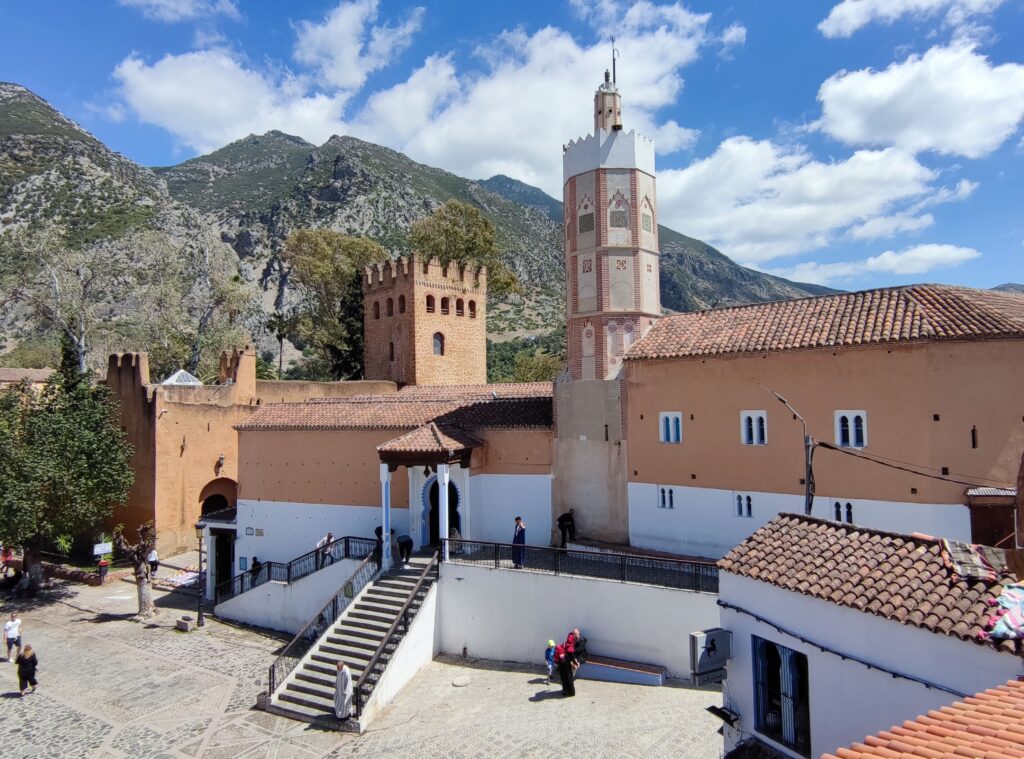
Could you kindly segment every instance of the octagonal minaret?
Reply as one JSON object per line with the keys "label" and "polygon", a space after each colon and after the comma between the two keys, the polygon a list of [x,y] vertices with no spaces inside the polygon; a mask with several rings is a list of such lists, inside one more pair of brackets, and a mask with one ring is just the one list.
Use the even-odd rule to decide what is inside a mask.
{"label": "octagonal minaret", "polygon": [[571,379],[614,379],[618,374],[625,350],[648,331],[660,314],[658,231],[653,141],[632,131],[623,132],[621,117],[621,97],[614,80],[606,70],[604,80],[594,95],[594,134],[569,143],[563,150],[563,186],[567,296],[567,349]]}

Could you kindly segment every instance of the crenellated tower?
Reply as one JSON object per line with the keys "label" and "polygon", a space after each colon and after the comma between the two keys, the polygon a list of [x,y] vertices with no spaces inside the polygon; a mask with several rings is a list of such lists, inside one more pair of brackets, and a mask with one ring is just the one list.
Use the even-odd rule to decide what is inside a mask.
{"label": "crenellated tower", "polygon": [[390,380],[400,384],[432,385],[477,384],[486,383],[486,306],[487,270],[453,263],[443,267],[436,258],[426,260],[414,255],[366,268],[363,282],[364,304],[364,379]]}
{"label": "crenellated tower", "polygon": [[632,131],[622,131],[621,98],[615,81],[606,70],[604,81],[594,94],[594,133],[566,145],[563,155],[563,186],[567,296],[567,349],[571,379],[613,379],[618,373],[626,349],[648,331],[660,314],[658,223],[655,183],[654,142]]}

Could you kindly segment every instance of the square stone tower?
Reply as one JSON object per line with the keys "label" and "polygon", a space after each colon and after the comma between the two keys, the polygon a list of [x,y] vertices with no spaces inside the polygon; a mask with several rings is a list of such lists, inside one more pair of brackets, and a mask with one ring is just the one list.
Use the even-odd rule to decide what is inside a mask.
{"label": "square stone tower", "polygon": [[402,385],[486,384],[486,266],[478,269],[452,263],[443,267],[436,258],[426,260],[415,255],[366,268],[364,280],[364,378],[370,380],[390,380]]}

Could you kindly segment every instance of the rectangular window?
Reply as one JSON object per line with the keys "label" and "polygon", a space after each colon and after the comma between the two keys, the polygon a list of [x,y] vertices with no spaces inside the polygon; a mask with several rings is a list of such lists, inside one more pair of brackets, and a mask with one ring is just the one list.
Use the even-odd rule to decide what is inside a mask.
{"label": "rectangular window", "polygon": [[609,215],[609,226],[613,228],[628,228],[628,213],[624,210],[612,210]]}
{"label": "rectangular window", "polygon": [[659,415],[659,438],[660,442],[677,444],[681,442],[681,432],[682,412],[661,412]]}
{"label": "rectangular window", "polygon": [[752,635],[755,705],[755,728],[757,732],[807,757],[811,757],[810,734],[810,709],[807,655]]}
{"label": "rectangular window", "polygon": [[578,219],[578,230],[580,234],[588,233],[594,231],[594,212],[580,215]]}
{"label": "rectangular window", "polygon": [[642,227],[644,231],[649,232],[653,232],[653,223],[652,216],[649,214],[643,213],[641,217],[642,221]]}
{"label": "rectangular window", "polygon": [[674,509],[674,488],[665,486],[658,486],[658,508],[663,509]]}
{"label": "rectangular window", "polygon": [[765,410],[745,410],[741,412],[740,421],[741,427],[740,431],[741,443],[745,445],[767,445],[767,415]]}
{"label": "rectangular window", "polygon": [[862,410],[836,410],[834,414],[835,436],[835,444],[842,447],[855,448],[865,448],[867,444],[867,433],[866,412]]}

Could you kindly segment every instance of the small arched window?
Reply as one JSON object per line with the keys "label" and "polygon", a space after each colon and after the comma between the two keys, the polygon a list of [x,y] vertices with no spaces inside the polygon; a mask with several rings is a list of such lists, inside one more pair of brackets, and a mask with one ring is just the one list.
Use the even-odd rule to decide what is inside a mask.
{"label": "small arched window", "polygon": [[392,341],[389,345],[389,361],[395,361],[395,351],[394,344]]}
{"label": "small arched window", "polygon": [[849,417],[845,415],[841,415],[839,422],[839,435],[840,439],[839,446],[850,447],[850,426]]}
{"label": "small arched window", "polygon": [[668,508],[670,509],[674,509],[674,490],[669,488],[668,495],[669,499],[669,503]]}
{"label": "small arched window", "polygon": [[757,445],[766,445],[766,420],[764,416],[759,416],[757,419]]}
{"label": "small arched window", "polygon": [[373,307],[373,319],[380,319],[380,302],[374,302]]}
{"label": "small arched window", "polygon": [[468,303],[468,311],[470,319],[475,319],[477,315],[476,312],[476,304],[474,300],[470,300]]}
{"label": "small arched window", "polygon": [[405,313],[406,309],[406,300],[404,295],[400,295],[398,301],[398,310],[400,314]]}
{"label": "small arched window", "polygon": [[854,447],[859,448],[865,447],[864,417],[858,414],[853,417],[854,423]]}
{"label": "small arched window", "polygon": [[666,489],[661,487],[660,492],[660,508],[666,508]]}
{"label": "small arched window", "polygon": [[740,495],[736,495],[736,515],[742,517],[743,515],[743,497]]}
{"label": "small arched window", "polygon": [[388,298],[386,302],[386,314],[390,317],[394,315],[394,302],[392,298]]}
{"label": "small arched window", "polygon": [[464,316],[464,302],[461,298],[456,300],[456,316]]}
{"label": "small arched window", "polygon": [[433,295],[426,295],[426,309],[427,313],[435,313],[435,299]]}
{"label": "small arched window", "polygon": [[845,506],[846,512],[846,522],[852,524],[853,522],[853,508],[851,503],[847,502]]}
{"label": "small arched window", "polygon": [[443,334],[439,332],[433,334],[433,351],[434,355],[444,356],[445,352],[445,338]]}
{"label": "small arched window", "polygon": [[834,517],[835,521],[842,521],[842,514],[841,505],[838,501],[834,503]]}
{"label": "small arched window", "polygon": [[754,445],[754,421],[753,416],[747,415],[744,421],[744,442],[749,445]]}
{"label": "small arched window", "polygon": [[441,315],[448,315],[450,311],[450,300],[447,296],[441,299]]}
{"label": "small arched window", "polygon": [[752,498],[748,495],[745,500],[746,502],[746,516],[751,518],[752,514]]}

